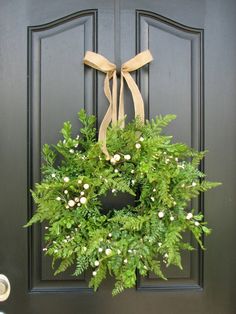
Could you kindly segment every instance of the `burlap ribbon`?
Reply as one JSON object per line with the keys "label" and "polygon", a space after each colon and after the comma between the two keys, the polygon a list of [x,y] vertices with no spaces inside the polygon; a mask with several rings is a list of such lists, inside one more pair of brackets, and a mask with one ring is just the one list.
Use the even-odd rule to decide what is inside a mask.
{"label": "burlap ribbon", "polygon": [[[153,58],[149,50],[147,50],[138,54],[133,58],[126,62],[121,66],[121,81],[120,85],[119,106],[118,121],[117,118],[117,72],[116,65],[112,63],[104,57],[102,55],[89,51],[86,52],[83,62],[87,65],[95,69],[107,73],[104,82],[104,92],[109,102],[109,106],[107,111],[100,126],[98,139],[102,144],[102,149],[107,159],[111,159],[107,149],[106,144],[106,131],[111,121],[113,126],[119,121],[121,127],[124,127],[124,120],[125,116],[124,111],[124,80],[126,81],[127,85],[131,92],[133,100],[134,105],[135,117],[139,117],[144,124],[145,115],[144,117],[144,105],[143,101],[142,96],[136,83],[129,72],[135,71],[153,60]],[[109,83],[112,78],[113,80],[112,93],[110,87],[110,83]]]}

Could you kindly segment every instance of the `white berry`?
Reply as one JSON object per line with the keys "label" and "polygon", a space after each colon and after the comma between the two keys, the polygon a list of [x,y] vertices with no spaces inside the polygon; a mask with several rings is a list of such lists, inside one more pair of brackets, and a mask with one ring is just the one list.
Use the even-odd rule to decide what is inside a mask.
{"label": "white berry", "polygon": [[133,175],[135,171],[133,170],[131,170],[131,172]]}
{"label": "white berry", "polygon": [[56,200],[59,201],[62,199],[59,197],[57,197]]}
{"label": "white berry", "polygon": [[115,154],[114,157],[113,157],[115,161],[119,161],[121,157],[120,156],[119,154]]}
{"label": "white berry", "polygon": [[164,212],[160,211],[158,214],[158,216],[159,218],[163,218],[164,216]]}
{"label": "white berry", "polygon": [[79,197],[75,197],[74,200],[77,204],[79,201]]}
{"label": "white berry", "polygon": [[197,183],[196,182],[192,182],[192,185],[193,187],[197,185]]}
{"label": "white berry", "polygon": [[97,259],[94,263],[95,266],[99,266],[99,261]]}
{"label": "white berry", "polygon": [[174,221],[174,217],[172,216],[170,216],[170,220],[173,221]]}
{"label": "white berry", "polygon": [[80,184],[82,183],[82,180],[79,180],[77,181],[79,185]]}
{"label": "white berry", "polygon": [[142,142],[144,141],[144,138],[142,137],[141,136],[139,140]]}
{"label": "white berry", "polygon": [[186,217],[187,220],[191,220],[189,219],[193,218],[193,214],[192,213],[188,213]]}
{"label": "white berry", "polygon": [[136,143],[135,146],[138,150],[139,149],[141,148],[141,144],[140,143]]}
{"label": "white berry", "polygon": [[111,164],[115,164],[116,162],[117,161],[113,158],[110,159]]}
{"label": "white berry", "polygon": [[100,248],[97,250],[101,253],[103,250],[104,249]]}
{"label": "white berry", "polygon": [[64,194],[68,194],[68,190],[64,190]]}
{"label": "white berry", "polygon": [[85,193],[83,191],[79,194],[83,196]]}
{"label": "white berry", "polygon": [[197,221],[196,220],[194,224],[196,225],[194,226],[199,226],[201,224]]}
{"label": "white berry", "polygon": [[107,248],[105,251],[105,253],[106,255],[110,255],[112,251],[111,249]]}
{"label": "white berry", "polygon": [[96,276],[97,272],[95,271],[93,271],[92,274],[94,276]]}
{"label": "white berry", "polygon": [[74,149],[70,149],[69,151],[72,155],[74,153]]}
{"label": "white berry", "polygon": [[89,189],[89,184],[84,184],[83,186],[85,190]]}
{"label": "white berry", "polygon": [[57,174],[53,173],[51,174],[52,178],[55,178],[57,176],[55,175]]}
{"label": "white berry", "polygon": [[111,237],[112,237],[112,233],[109,233],[108,236]]}
{"label": "white berry", "polygon": [[63,181],[64,179],[64,182],[69,182],[69,177],[64,177]]}
{"label": "white berry", "polygon": [[124,155],[124,159],[126,160],[130,160],[131,158],[132,157],[128,154],[126,155]]}
{"label": "white berry", "polygon": [[85,204],[87,202],[87,198],[85,197],[81,197],[80,199],[80,203],[83,204]]}
{"label": "white berry", "polygon": [[117,173],[120,171],[117,169],[115,169],[114,172]]}
{"label": "white berry", "polygon": [[69,200],[68,203],[69,206],[72,207],[75,205],[75,201],[73,200]]}

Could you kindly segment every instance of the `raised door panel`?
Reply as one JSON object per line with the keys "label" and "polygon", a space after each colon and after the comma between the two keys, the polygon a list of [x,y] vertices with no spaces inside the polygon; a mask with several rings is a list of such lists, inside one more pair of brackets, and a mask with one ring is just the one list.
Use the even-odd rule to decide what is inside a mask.
{"label": "raised door panel", "polygon": [[[204,135],[203,112],[203,62],[202,58],[203,52],[203,30],[189,27],[183,25],[159,15],[151,12],[141,10],[136,12],[136,45],[137,53],[146,49],[150,49],[155,60],[148,66],[140,70],[137,77],[144,100],[146,108],[146,116],[150,119],[159,114],[166,114],[173,113],[177,115],[177,119],[168,127],[167,132],[171,134],[175,134],[174,141],[182,141],[194,148],[200,150],[204,149],[203,135]],[[167,275],[168,281],[159,280],[152,273],[146,279],[140,279],[138,286],[139,289],[201,289],[203,282],[203,273],[202,252],[196,245],[196,251],[192,252],[183,252],[182,257],[183,270],[173,267],[168,268],[164,271]],[[203,197],[201,196],[192,202],[191,207],[199,211],[204,209]],[[190,235],[185,233],[184,238],[191,241]],[[203,171],[203,163],[201,167]]]}
{"label": "raised door panel", "polygon": [[[79,128],[78,120],[76,117],[78,111],[83,107],[90,114],[96,114],[96,93],[97,87],[95,73],[87,69],[82,62],[84,54],[88,50],[96,51],[97,35],[97,10],[88,10],[79,12],[44,25],[28,27],[28,104],[29,114],[28,118],[29,128],[29,136],[28,140],[29,150],[29,174],[28,179],[29,188],[33,187],[35,183],[40,181],[41,173],[40,174],[42,145],[45,143],[54,144],[59,138],[59,132],[64,121],[68,120],[72,121],[74,136],[78,132]],[[51,268],[51,260],[42,254],[44,226],[40,227],[35,226],[29,234],[29,254],[30,272],[29,274],[31,290],[35,291],[39,290],[41,291],[81,289],[87,289],[87,280],[85,275],[75,278],[69,274],[73,271],[54,277]],[[29,215],[34,207],[30,195],[28,197],[29,211]]]}

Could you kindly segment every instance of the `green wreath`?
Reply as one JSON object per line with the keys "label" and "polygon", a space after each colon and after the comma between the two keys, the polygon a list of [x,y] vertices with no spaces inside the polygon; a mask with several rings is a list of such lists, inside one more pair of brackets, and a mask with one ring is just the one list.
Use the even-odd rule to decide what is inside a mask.
{"label": "green wreath", "polygon": [[[62,132],[64,139],[51,147],[46,144],[43,149],[44,162],[42,169],[43,177],[42,182],[37,184],[32,194],[38,209],[26,226],[29,226],[37,222],[47,221],[44,253],[53,257],[53,264],[59,260],[55,274],[65,271],[69,267],[74,265],[75,269],[74,275],[79,275],[86,270],[92,268],[92,277],[89,285],[96,290],[108,273],[116,278],[113,296],[126,288],[135,287],[137,272],[144,277],[149,272],[153,272],[158,276],[165,279],[161,266],[162,261],[168,266],[172,264],[181,267],[181,250],[194,250],[192,245],[183,241],[182,235],[186,231],[190,231],[203,249],[202,235],[211,233],[206,226],[201,212],[195,213],[194,209],[187,210],[190,200],[199,194],[220,184],[203,180],[204,174],[198,170],[198,166],[205,152],[198,152],[181,143],[171,143],[171,137],[161,133],[163,127],[176,117],[174,115],[160,116],[143,124],[137,119],[130,123],[123,129],[116,127],[109,128],[107,135],[107,147],[112,157],[109,161],[102,152],[100,143],[96,141],[95,117],[86,115],[85,111],[81,110],[78,115],[83,126],[80,131],[81,135],[73,138],[71,134],[71,122],[65,122]],[[114,194],[125,192],[135,197],[135,206],[128,205],[119,210],[111,208],[104,210],[101,199],[110,192]]]}

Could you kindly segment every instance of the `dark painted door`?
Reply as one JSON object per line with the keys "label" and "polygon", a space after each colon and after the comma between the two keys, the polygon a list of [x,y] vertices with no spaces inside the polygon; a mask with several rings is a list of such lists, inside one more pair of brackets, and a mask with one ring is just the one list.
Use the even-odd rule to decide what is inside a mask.
{"label": "dark painted door", "polygon": [[[0,272],[9,278],[12,288],[10,298],[0,305],[0,311],[9,314],[24,313],[67,314],[108,314],[112,313],[135,314],[147,313],[154,314],[236,314],[236,266],[235,240],[236,202],[235,186],[236,182],[236,123],[236,42],[235,38],[236,20],[236,2],[232,0],[125,0],[116,1],[106,0],[49,0],[0,0],[0,7],[0,151],[1,182],[0,213]],[[136,77],[144,98],[147,118],[151,118],[157,114],[176,113],[178,118],[170,130],[179,139],[198,149],[206,148],[210,150],[205,162],[205,171],[210,179],[222,181],[223,186],[196,201],[195,206],[204,211],[214,232],[206,241],[207,250],[204,255],[198,249],[193,253],[183,255],[184,271],[173,268],[168,270],[169,281],[163,282],[151,274],[147,278],[138,280],[136,289],[131,289],[116,297],[111,297],[112,279],[107,280],[96,294],[87,289],[88,282],[86,273],[76,280],[68,274],[53,277],[48,260],[42,255],[42,228],[36,227],[28,233],[22,228],[31,212],[32,206],[28,190],[40,177],[40,158],[42,143],[56,143],[63,120],[72,120],[75,135],[79,128],[75,114],[83,107],[90,113],[94,113],[100,122],[108,106],[103,93],[103,75],[83,66],[82,60],[86,50],[97,51],[119,65],[147,47],[151,50],[154,60],[149,67],[141,70]],[[127,110],[130,118],[132,114],[131,105]],[[130,103],[130,97],[127,93],[126,103]]]}

